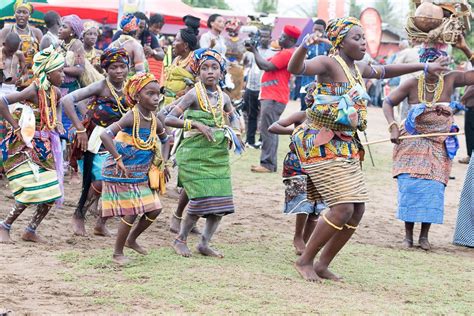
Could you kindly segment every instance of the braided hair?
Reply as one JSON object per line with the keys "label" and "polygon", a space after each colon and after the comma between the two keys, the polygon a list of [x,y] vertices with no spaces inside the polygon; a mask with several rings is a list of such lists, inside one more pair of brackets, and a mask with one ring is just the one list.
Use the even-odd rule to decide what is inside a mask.
{"label": "braided hair", "polygon": [[185,24],[187,27],[179,30],[183,42],[187,43],[190,50],[193,51],[197,49],[198,47],[198,37],[197,37],[199,33],[200,19],[192,16],[187,15],[184,19]]}

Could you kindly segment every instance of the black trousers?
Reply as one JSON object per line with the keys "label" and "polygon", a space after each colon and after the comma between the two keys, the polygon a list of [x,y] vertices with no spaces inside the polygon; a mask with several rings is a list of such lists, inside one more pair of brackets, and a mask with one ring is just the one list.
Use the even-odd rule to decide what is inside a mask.
{"label": "black trousers", "polygon": [[246,142],[250,144],[255,144],[255,139],[258,123],[258,117],[260,110],[259,91],[251,90],[246,88],[244,95],[245,108],[246,108],[248,115],[247,133]]}
{"label": "black trousers", "polygon": [[474,149],[474,108],[470,107],[472,108],[467,107],[466,109],[465,116],[465,136],[467,148],[467,153],[470,157],[472,155],[471,154]]}

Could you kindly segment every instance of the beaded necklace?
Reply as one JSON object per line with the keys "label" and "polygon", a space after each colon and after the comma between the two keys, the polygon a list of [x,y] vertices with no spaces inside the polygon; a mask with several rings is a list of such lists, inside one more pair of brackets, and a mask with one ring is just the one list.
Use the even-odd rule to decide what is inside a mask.
{"label": "beaded necklace", "polygon": [[147,140],[142,140],[139,134],[140,126],[140,111],[136,105],[132,110],[133,114],[133,120],[132,137],[135,147],[141,150],[150,150],[156,147],[157,139],[157,135],[156,131],[157,127],[157,120],[155,115],[151,115],[151,119],[150,134]]}
{"label": "beaded necklace", "polygon": [[106,83],[109,89],[117,104],[117,107],[119,111],[122,116],[128,111],[128,108],[122,104],[123,95],[121,95],[120,97],[117,93],[117,92],[121,92],[123,94],[123,85],[122,83],[122,88],[117,91],[117,90],[109,80],[110,79],[106,78]]}
{"label": "beaded necklace", "polygon": [[[53,130],[57,125],[57,111],[56,106],[52,103],[56,103],[56,94],[55,90],[52,85],[49,90],[49,94],[46,90],[40,89],[38,91],[38,96],[40,112],[41,123],[45,125],[49,130]],[[49,98],[49,103],[48,101]]]}
{"label": "beaded necklace", "polygon": [[[422,74],[418,77],[418,99],[420,103],[426,104],[427,107],[431,107],[438,102],[438,101],[441,97],[442,92],[444,88],[444,75],[440,75],[435,87],[432,91],[428,89],[425,76],[426,75]],[[433,96],[431,102],[426,101],[426,91],[430,93],[433,93]]]}
{"label": "beaded necklace", "polygon": [[351,86],[354,87],[357,83],[361,85],[363,87],[365,87],[363,79],[359,69],[356,64],[355,66],[354,64],[356,74],[354,74],[349,67],[342,57],[338,56],[340,55],[335,55],[334,57],[336,61],[340,64]]}
{"label": "beaded necklace", "polygon": [[191,60],[193,56],[192,57],[191,51],[186,58],[182,59],[182,57],[181,56],[177,56],[173,62],[174,65],[178,67],[184,68],[187,67]]}
{"label": "beaded necklace", "polygon": [[[217,85],[217,103],[213,106],[210,101],[206,89],[203,83],[199,81],[195,84],[198,101],[202,111],[212,113],[214,122],[218,128],[222,128],[224,125],[224,116],[223,109],[224,97],[221,88]],[[221,111],[221,122],[218,122],[217,115],[217,111]]]}

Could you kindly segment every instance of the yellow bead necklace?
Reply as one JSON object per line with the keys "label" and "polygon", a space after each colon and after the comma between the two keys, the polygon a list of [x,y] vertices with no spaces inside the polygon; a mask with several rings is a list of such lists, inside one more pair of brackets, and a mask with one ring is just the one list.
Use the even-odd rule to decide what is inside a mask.
{"label": "yellow bead necklace", "polygon": [[133,115],[133,120],[132,137],[135,147],[141,150],[150,150],[155,148],[157,141],[157,135],[156,131],[157,127],[157,120],[155,115],[151,114],[151,119],[150,134],[147,140],[142,140],[139,133],[140,127],[140,112],[137,105],[132,109]]}
{"label": "yellow bead necklace", "polygon": [[[438,81],[433,91],[429,90],[426,83],[426,79],[424,74],[421,74],[418,78],[418,99],[420,103],[426,104],[427,107],[431,107],[438,102],[441,97],[444,87],[444,75],[439,75]],[[433,96],[431,102],[426,101],[426,91],[430,92],[428,93],[433,93]]]}

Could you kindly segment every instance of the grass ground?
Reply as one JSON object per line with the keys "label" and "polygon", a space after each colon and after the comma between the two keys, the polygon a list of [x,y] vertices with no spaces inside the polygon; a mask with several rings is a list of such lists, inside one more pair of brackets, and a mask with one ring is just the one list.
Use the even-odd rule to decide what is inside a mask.
{"label": "grass ground", "polygon": [[[170,246],[174,236],[167,228],[177,200],[163,197],[163,213],[138,241],[151,252],[148,256],[139,256],[127,251],[134,259],[131,265],[117,268],[111,261],[114,238],[86,237],[75,237],[71,235],[70,222],[80,187],[67,186],[66,207],[52,211],[41,226],[40,233],[50,241],[46,245],[35,245],[19,241],[22,229],[29,219],[32,210],[27,210],[15,224],[12,235],[16,245],[0,245],[2,256],[0,263],[0,311],[11,311],[15,314],[211,314],[384,314],[474,314],[473,304],[474,254],[472,249],[452,246],[452,236],[456,219],[457,207],[465,173],[465,165],[454,164],[453,173],[457,178],[447,186],[445,224],[432,226],[430,237],[434,250],[426,253],[418,248],[406,251],[399,245],[403,235],[403,224],[395,219],[396,199],[396,185],[390,174],[391,156],[391,144],[371,146],[375,167],[371,163],[368,155],[363,168],[371,198],[361,224],[352,239],[332,264],[333,271],[345,278],[343,283],[324,282],[320,284],[307,283],[299,277],[293,266],[295,259],[292,244],[294,217],[282,215],[283,191],[280,174],[254,174],[249,171],[250,165],[258,162],[259,151],[249,149],[242,158],[231,156],[236,210],[235,214],[225,217],[212,244],[226,255],[224,259],[205,258],[195,253],[192,258],[182,258],[174,254]],[[386,126],[380,110],[371,108],[369,112],[369,135],[371,140],[386,137]],[[6,189],[0,191],[0,195],[6,202],[0,204],[0,215],[5,216],[12,202],[4,196],[9,193]],[[280,164],[286,152],[288,140],[282,136],[279,151]],[[190,247],[194,247],[198,237],[192,236],[189,242]],[[115,230],[117,221],[110,221],[109,226]],[[93,219],[86,222],[90,233]]]}

